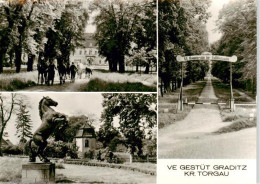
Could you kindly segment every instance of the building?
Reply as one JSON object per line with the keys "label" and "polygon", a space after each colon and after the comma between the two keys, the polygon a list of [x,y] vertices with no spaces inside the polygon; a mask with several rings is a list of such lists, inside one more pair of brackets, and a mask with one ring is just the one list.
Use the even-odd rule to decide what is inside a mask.
{"label": "building", "polygon": [[2,138],[2,143],[1,147],[4,148],[4,147],[13,146],[13,144],[9,141],[11,140],[7,139],[6,140]]}
{"label": "building", "polygon": [[85,153],[90,151],[94,151],[96,148],[96,137],[94,127],[88,124],[86,124],[80,128],[76,134],[75,139],[74,137],[76,145],[79,149],[78,148],[79,155],[77,155],[81,158],[83,158]]}
{"label": "building", "polygon": [[84,45],[83,47],[79,47],[75,49],[75,52],[71,53],[70,58],[70,62],[79,63],[81,63],[85,65],[108,65],[107,61],[99,55],[98,48],[96,42],[93,37],[94,37],[94,34],[92,33],[85,33],[85,40],[83,45]]}

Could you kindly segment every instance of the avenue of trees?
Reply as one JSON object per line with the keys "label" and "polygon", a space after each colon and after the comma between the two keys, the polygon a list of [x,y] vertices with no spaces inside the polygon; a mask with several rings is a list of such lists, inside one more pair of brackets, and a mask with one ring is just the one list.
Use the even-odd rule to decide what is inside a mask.
{"label": "avenue of trees", "polygon": [[70,53],[79,45],[83,35],[88,18],[87,11],[82,7],[82,2],[76,1],[59,1],[53,0],[47,1],[35,0],[15,0],[13,1],[1,1],[0,4],[0,71],[2,74],[4,66],[15,66],[17,73],[21,71],[21,65],[23,62],[27,62],[27,71],[32,71],[33,67],[33,63],[40,55],[44,57],[44,62],[47,63],[56,59],[60,62],[68,62]]}
{"label": "avenue of trees", "polygon": [[[159,10],[158,14],[159,24],[159,74],[161,86],[161,91],[162,95],[165,91],[174,90],[180,86],[181,78],[181,64],[176,59],[177,55],[199,55],[205,51],[209,51],[208,36],[206,29],[206,22],[209,16],[207,10],[210,4],[210,1],[181,1],[161,0],[159,3]],[[184,63],[184,84],[186,84],[203,79],[209,67],[208,62],[196,61]]]}
{"label": "avenue of trees", "polygon": [[[221,11],[220,10],[218,21],[217,20],[218,29],[222,34],[221,39],[212,45],[212,53],[214,54],[225,55],[230,56],[235,55],[238,57],[238,61],[233,64],[233,82],[234,86],[243,88],[248,90],[255,94],[256,90],[256,73],[257,63],[256,46],[257,38],[256,40],[257,33],[256,29],[257,25],[257,2],[254,0],[242,0],[238,1],[235,1],[232,3],[225,5]],[[220,79],[224,82],[229,83],[229,63],[223,62],[214,62],[212,68],[212,74]]]}
{"label": "avenue of trees", "polygon": [[[84,40],[84,34],[89,18],[89,13],[93,12],[93,14],[97,28],[95,36],[100,55],[106,58],[109,64],[110,71],[114,71],[125,72],[125,65],[136,66],[136,71],[140,65],[146,67],[145,73],[149,73],[151,66],[156,66],[156,0],[142,1],[124,1],[114,0],[110,1],[96,0],[87,5],[88,2],[74,1],[60,1],[52,0],[48,1],[38,0],[19,0],[9,1],[5,0],[0,2],[0,73],[3,73],[3,66],[15,67],[18,74],[21,70],[21,65],[27,62],[27,71],[33,71],[33,65],[37,60],[41,64],[47,64],[57,58],[58,64],[68,64],[71,53],[75,51],[75,48],[83,46]],[[143,58],[133,57],[140,54]],[[43,57],[45,59],[37,59]]]}
{"label": "avenue of trees", "polygon": [[[126,1],[114,0],[110,1],[98,0],[92,5],[92,9],[99,12],[95,18],[95,23],[97,26],[97,31],[95,35],[99,48],[100,54],[105,57],[109,64],[110,71],[118,71],[122,73],[125,72],[125,64],[137,66],[137,71],[139,66],[145,66],[146,68],[145,72],[149,73],[150,66],[156,66],[156,0],[140,1]],[[142,55],[142,58],[134,57],[136,55]],[[131,58],[129,62],[126,57]]]}

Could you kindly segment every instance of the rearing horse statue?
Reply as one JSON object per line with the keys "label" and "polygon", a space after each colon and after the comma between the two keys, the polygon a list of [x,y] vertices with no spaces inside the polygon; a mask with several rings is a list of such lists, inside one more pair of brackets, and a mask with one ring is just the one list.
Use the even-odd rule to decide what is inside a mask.
{"label": "rearing horse statue", "polygon": [[30,153],[29,154],[29,160],[30,162],[34,162],[36,161],[36,157],[38,156],[42,162],[50,162],[44,154],[44,151],[47,145],[47,139],[49,138],[51,134],[55,133],[61,127],[66,125],[68,121],[67,117],[63,114],[55,111],[55,110],[50,107],[53,106],[57,106],[58,104],[57,102],[48,97],[43,97],[39,103],[39,112],[42,123],[40,127],[36,130],[32,138],[29,142]]}

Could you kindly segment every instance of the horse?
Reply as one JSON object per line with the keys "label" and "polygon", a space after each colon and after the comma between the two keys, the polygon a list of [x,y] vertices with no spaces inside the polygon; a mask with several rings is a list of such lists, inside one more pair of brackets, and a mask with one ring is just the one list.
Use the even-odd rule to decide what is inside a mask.
{"label": "horse", "polygon": [[48,66],[48,78],[47,76],[48,79],[47,84],[50,85],[50,81],[51,81],[51,85],[53,85],[54,81],[55,73],[56,66],[52,63]]}
{"label": "horse", "polygon": [[42,123],[38,129],[37,129],[33,135],[33,137],[29,140],[28,144],[29,150],[29,162],[35,162],[37,156],[39,157],[41,161],[45,163],[50,162],[44,154],[44,151],[47,145],[47,140],[50,136],[52,134],[58,131],[61,127],[65,127],[68,123],[68,119],[66,115],[55,111],[55,110],[50,107],[53,106],[57,106],[58,104],[57,102],[53,100],[49,97],[43,97],[39,103],[39,114],[42,121]]}
{"label": "horse", "polygon": [[82,77],[83,71],[83,65],[80,63],[78,63],[77,66],[77,74],[79,79],[83,78]]}
{"label": "horse", "polygon": [[67,70],[65,65],[64,64],[60,64],[58,67],[58,71],[60,80],[60,84],[64,84],[65,83],[66,75]]}
{"label": "horse", "polygon": [[73,62],[72,65],[70,67],[71,81],[71,82],[75,82],[75,77],[77,70],[77,68],[74,64]]}
{"label": "horse", "polygon": [[[40,82],[42,86],[43,82],[47,83],[47,66],[44,64],[39,64],[38,62],[37,66],[38,74],[38,85],[39,83]],[[41,83],[40,81],[41,80]]]}
{"label": "horse", "polygon": [[88,75],[89,78],[91,74],[92,76],[92,70],[90,68],[86,67],[85,70],[85,77]]}

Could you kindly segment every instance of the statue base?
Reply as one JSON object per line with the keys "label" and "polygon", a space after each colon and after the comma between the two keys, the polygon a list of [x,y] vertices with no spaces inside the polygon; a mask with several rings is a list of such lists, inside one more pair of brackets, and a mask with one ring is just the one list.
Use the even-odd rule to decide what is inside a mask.
{"label": "statue base", "polygon": [[55,164],[51,163],[29,163],[27,164],[23,164],[22,167],[22,183],[55,183]]}

